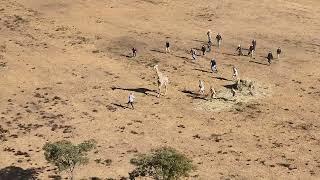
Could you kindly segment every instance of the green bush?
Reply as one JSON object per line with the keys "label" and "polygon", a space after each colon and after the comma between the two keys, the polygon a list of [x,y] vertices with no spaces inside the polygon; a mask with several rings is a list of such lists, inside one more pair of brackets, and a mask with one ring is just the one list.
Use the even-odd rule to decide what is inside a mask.
{"label": "green bush", "polygon": [[81,165],[87,164],[89,159],[86,157],[88,152],[94,148],[95,148],[96,144],[97,143],[93,140],[85,141],[84,142],[77,145],[73,145],[70,141],[63,140],[58,142],[50,143],[46,143],[43,148],[44,152],[45,158],[48,162],[56,166],[60,172],[65,171],[69,172],[71,180],[73,179],[73,173],[76,166]]}
{"label": "green bush", "polygon": [[135,177],[144,176],[150,176],[158,180],[171,180],[178,179],[181,177],[187,177],[191,171],[195,170],[195,166],[192,164],[192,160],[189,159],[184,155],[178,152],[174,149],[169,147],[165,147],[154,150],[152,150],[150,154],[140,154],[135,158],[131,159],[131,163],[137,167],[131,172],[129,174],[131,180],[135,179]]}

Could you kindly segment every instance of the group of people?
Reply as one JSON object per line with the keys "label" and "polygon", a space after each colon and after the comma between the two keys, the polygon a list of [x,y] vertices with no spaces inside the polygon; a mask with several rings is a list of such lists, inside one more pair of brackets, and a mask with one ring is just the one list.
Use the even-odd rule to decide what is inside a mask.
{"label": "group of people", "polygon": [[[207,35],[208,41],[207,46],[203,45],[202,44],[201,51],[203,56],[205,56],[207,52],[211,52],[212,46],[213,45],[212,40],[212,35],[211,30],[207,30]],[[256,50],[257,41],[254,38],[249,46],[248,53],[247,55],[251,57],[252,58],[254,58]],[[215,58],[211,59],[210,64],[212,72],[216,73],[218,72],[217,63]],[[128,99],[128,106],[129,104],[133,110],[134,108],[133,103],[135,98],[133,94],[134,93],[130,93]],[[220,33],[217,33],[216,38],[216,44],[217,48],[220,48],[222,41],[222,37]],[[192,48],[191,47],[190,53],[193,61],[195,61],[197,57],[197,53],[196,49]],[[233,74],[232,78],[238,80],[239,80],[237,67],[233,66]],[[204,82],[201,80],[199,80],[199,88],[200,94],[204,94]],[[269,66],[274,58],[273,55],[271,51],[269,51],[266,58],[267,58],[269,64]],[[243,56],[243,50],[240,43],[236,49],[237,54],[238,52],[238,56]],[[165,51],[166,53],[170,53],[170,45],[169,41],[166,41],[165,46]],[[211,97],[212,99],[214,97],[216,93],[213,87],[210,87],[210,91]],[[132,57],[136,57],[137,55],[137,50],[134,46],[134,48],[132,48]],[[282,51],[280,47],[276,50],[277,56],[278,60]],[[235,95],[235,91],[233,89],[233,96]]]}

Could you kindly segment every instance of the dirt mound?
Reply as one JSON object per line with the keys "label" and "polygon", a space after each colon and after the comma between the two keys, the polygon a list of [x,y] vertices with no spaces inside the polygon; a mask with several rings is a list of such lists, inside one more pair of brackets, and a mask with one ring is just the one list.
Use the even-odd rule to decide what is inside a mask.
{"label": "dirt mound", "polygon": [[197,107],[197,109],[200,109],[210,111],[225,111],[234,108],[237,104],[242,103],[247,103],[251,101],[253,101],[264,98],[271,95],[272,91],[271,92],[271,87],[264,84],[263,85],[256,82],[257,81],[247,80],[242,79],[240,80],[235,82],[229,85],[224,85],[225,88],[217,92],[215,98],[211,99],[207,97],[204,102],[202,98],[202,100],[199,100],[195,103]]}

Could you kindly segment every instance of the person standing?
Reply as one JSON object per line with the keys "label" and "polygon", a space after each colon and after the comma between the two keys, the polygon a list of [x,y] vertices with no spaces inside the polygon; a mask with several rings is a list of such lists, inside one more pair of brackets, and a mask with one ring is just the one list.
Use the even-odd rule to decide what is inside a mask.
{"label": "person standing", "polygon": [[201,49],[203,57],[205,55],[206,49],[205,45],[203,45]]}
{"label": "person standing", "polygon": [[241,45],[239,44],[236,50],[237,52],[238,50],[238,56],[242,56],[243,55]]}
{"label": "person standing", "polygon": [[192,58],[195,62],[196,58],[196,50],[192,48],[190,52],[192,56]]}
{"label": "person standing", "polygon": [[137,50],[134,46],[132,49],[132,57],[136,57],[137,53]]}
{"label": "person standing", "polygon": [[273,61],[273,55],[271,51],[270,50],[267,56],[267,59],[270,66],[272,59]]}
{"label": "person standing", "polygon": [[252,59],[253,58],[254,52],[254,46],[252,45],[250,45],[248,53],[248,57],[250,54]]}
{"label": "person standing", "polygon": [[253,50],[256,51],[256,40],[254,39],[252,40]]}
{"label": "person standing", "polygon": [[167,41],[165,45],[166,47],[166,53],[170,53],[170,43]]}
{"label": "person standing", "polygon": [[212,43],[213,42],[209,41],[207,46],[208,48],[208,52],[211,52]]}
{"label": "person standing", "polygon": [[219,49],[220,46],[222,41],[222,37],[219,32],[216,37],[217,45]]}
{"label": "person standing", "polygon": [[216,96],[216,92],[214,88],[213,87],[212,85],[210,88],[210,96],[211,100],[215,98]]}
{"label": "person standing", "polygon": [[211,34],[211,30],[208,30],[207,32],[208,42],[213,42],[211,41],[212,37]]}
{"label": "person standing", "polygon": [[201,80],[199,80],[199,92],[202,96],[205,92],[205,89],[204,82]]}
{"label": "person standing", "polygon": [[237,80],[238,82],[239,76],[238,71],[234,65],[233,67],[233,74],[232,78]]}
{"label": "person standing", "polygon": [[281,58],[280,57],[280,55],[282,51],[280,47],[278,47],[277,52],[277,59]]}
{"label": "person standing", "polygon": [[216,72],[218,72],[217,68],[217,64],[215,59],[213,58],[210,63],[212,72],[218,73]]}
{"label": "person standing", "polygon": [[129,107],[130,104],[133,110],[134,108],[133,104],[135,97],[133,94],[134,93],[130,93],[128,99],[128,103],[127,103]]}

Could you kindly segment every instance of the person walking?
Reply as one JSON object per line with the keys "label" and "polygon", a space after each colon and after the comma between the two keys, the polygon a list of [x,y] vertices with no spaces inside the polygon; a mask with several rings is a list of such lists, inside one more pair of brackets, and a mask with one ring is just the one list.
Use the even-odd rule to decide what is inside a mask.
{"label": "person walking", "polygon": [[202,96],[205,92],[205,89],[204,82],[201,80],[199,80],[199,92]]}
{"label": "person walking", "polygon": [[195,62],[196,58],[196,50],[192,48],[190,52],[192,56],[192,58]]}
{"label": "person walking", "polygon": [[248,53],[248,57],[250,54],[251,58],[253,58],[254,52],[254,46],[252,45],[250,45]]}
{"label": "person walking", "polygon": [[165,45],[166,47],[166,53],[170,53],[170,43],[167,41]]}
{"label": "person walking", "polygon": [[132,57],[136,57],[137,53],[137,50],[134,46],[132,49]]}
{"label": "person walking", "polygon": [[203,57],[204,56],[206,52],[206,48],[204,44],[201,49],[202,53]]}
{"label": "person walking", "polygon": [[280,47],[278,47],[277,52],[277,59],[280,59],[280,55],[282,51]]}
{"label": "person walking", "polygon": [[216,37],[217,45],[219,49],[220,46],[222,41],[222,37],[219,32]]}
{"label": "person walking", "polygon": [[211,30],[208,30],[207,32],[208,42],[213,42],[211,41],[212,37],[211,34]]}
{"label": "person walking", "polygon": [[128,103],[127,103],[129,107],[130,104],[133,110],[134,108],[133,104],[135,97],[133,93],[132,93],[130,93],[128,99]]}
{"label": "person walking", "polygon": [[271,51],[270,50],[267,56],[267,59],[270,66],[271,64],[272,59],[273,61],[273,55]]}
{"label": "person walking", "polygon": [[217,73],[218,72],[217,68],[217,64],[215,59],[213,58],[210,63],[212,72]]}
{"label": "person walking", "polygon": [[211,52],[212,43],[213,42],[209,41],[207,46],[208,48],[208,52]]}
{"label": "person walking", "polygon": [[211,100],[215,98],[216,96],[216,92],[214,88],[212,87],[214,86],[210,86],[210,98]]}
{"label": "person walking", "polygon": [[233,74],[232,78],[237,80],[238,82],[239,76],[238,71],[234,65],[233,67]]}
{"label": "person walking", "polygon": [[239,44],[236,50],[237,53],[238,51],[238,56],[243,56],[241,45]]}
{"label": "person walking", "polygon": [[254,39],[252,40],[253,50],[256,51],[256,40]]}

